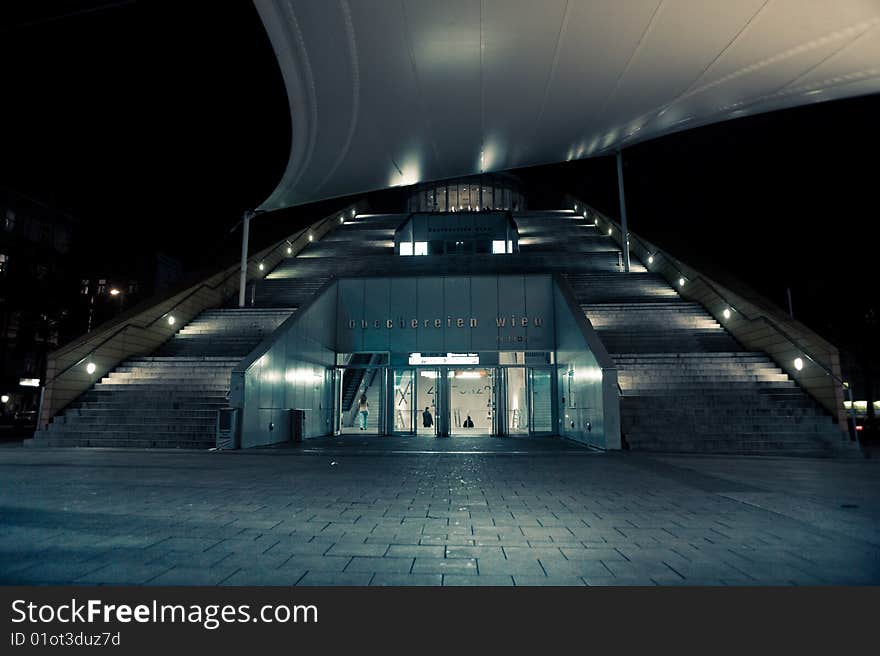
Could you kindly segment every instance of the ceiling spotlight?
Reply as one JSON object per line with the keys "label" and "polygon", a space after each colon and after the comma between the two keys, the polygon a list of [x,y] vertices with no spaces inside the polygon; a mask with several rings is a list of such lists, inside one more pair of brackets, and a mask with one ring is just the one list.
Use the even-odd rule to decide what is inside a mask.
{"label": "ceiling spotlight", "polygon": [[339,222],[340,224],[344,223],[344,218],[341,214],[339,217]]}
{"label": "ceiling spotlight", "polygon": [[729,308],[725,308],[722,313],[724,318],[727,319],[729,319],[731,315],[731,312]]}
{"label": "ceiling spotlight", "polygon": [[8,402],[10,398],[9,395],[5,394],[1,396],[0,397],[0,402],[4,403],[4,404]]}
{"label": "ceiling spotlight", "polygon": [[612,233],[612,228],[610,227],[609,226],[607,234],[610,236]]}
{"label": "ceiling spotlight", "polygon": [[685,279],[682,277],[680,277],[678,281],[679,286],[682,287],[683,287],[685,283]]}
{"label": "ceiling spotlight", "polygon": [[264,270],[264,263],[260,262],[258,266],[259,270],[262,271]]}
{"label": "ceiling spotlight", "polygon": [[167,321],[169,325],[174,325],[176,320],[174,316],[172,315],[173,316],[168,316]]}
{"label": "ceiling spotlight", "polygon": [[290,255],[292,254],[292,247],[290,246],[288,246],[286,250],[287,250],[287,254]]}
{"label": "ceiling spotlight", "polygon": [[652,264],[654,260],[653,255],[649,256],[647,260],[648,264]]}
{"label": "ceiling spotlight", "polygon": [[86,366],[86,370],[89,375],[90,373],[90,375],[94,373],[96,369],[96,365],[92,362],[89,362]]}
{"label": "ceiling spotlight", "polygon": [[804,364],[803,360],[799,357],[794,360],[794,365],[795,369],[799,371],[803,369]]}
{"label": "ceiling spotlight", "polygon": [[312,242],[314,238],[312,234],[309,234],[308,238],[310,243],[311,242]]}

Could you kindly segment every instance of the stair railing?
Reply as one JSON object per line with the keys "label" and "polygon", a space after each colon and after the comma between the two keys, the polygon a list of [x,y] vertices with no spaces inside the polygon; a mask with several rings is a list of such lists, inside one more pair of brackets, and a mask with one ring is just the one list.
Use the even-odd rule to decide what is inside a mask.
{"label": "stair railing", "polygon": [[[101,377],[128,357],[151,352],[174,335],[183,326],[203,310],[219,305],[238,290],[240,265],[236,263],[194,284],[187,284],[155,299],[150,299],[53,352],[47,357],[46,380],[40,391],[36,431],[45,428],[53,416],[88,389]],[[340,218],[363,213],[368,207],[365,201],[359,201],[329,215],[249,257],[247,268],[247,280],[262,279],[283,259],[297,254],[315,239],[319,239],[342,222]]]}
{"label": "stair railing", "polygon": [[[735,302],[730,300],[735,293],[719,289],[720,285],[630,230],[628,237],[631,252],[641,260],[648,270],[660,273],[681,294],[696,300],[735,337],[747,344],[755,341],[736,325],[735,317],[740,317],[747,325],[762,324],[789,347],[772,349],[760,346],[756,347],[764,352],[799,383],[803,389],[833,415],[842,429],[849,423],[850,440],[856,441],[854,408],[851,388],[836,370],[834,360],[839,357],[837,349],[805,326],[797,328],[808,334],[809,340],[819,342],[828,352],[828,357],[824,359],[819,356],[800,339],[793,336],[754,301],[743,299]],[[622,249],[624,236],[618,223],[580,200],[570,197],[589,216],[593,217],[600,234],[611,236]],[[796,361],[802,358],[809,360],[831,384],[831,388],[811,381],[799,373],[803,368],[803,359],[799,369]],[[712,304],[688,291],[701,285],[715,298]],[[847,423],[843,399],[844,392],[849,397],[852,421]],[[752,310],[745,309],[745,305],[751,306]],[[603,230],[606,225],[610,233]]]}

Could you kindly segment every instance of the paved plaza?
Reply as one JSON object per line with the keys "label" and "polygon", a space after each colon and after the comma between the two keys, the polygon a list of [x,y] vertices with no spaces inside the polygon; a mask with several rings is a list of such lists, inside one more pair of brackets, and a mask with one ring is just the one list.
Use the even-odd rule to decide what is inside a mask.
{"label": "paved plaza", "polygon": [[4,584],[295,585],[811,585],[880,583],[880,465],[876,459],[830,460],[783,458],[671,456],[594,452],[560,443],[484,439],[459,446],[449,441],[440,450],[415,441],[385,442],[391,453],[380,452],[367,437],[346,442],[320,441],[293,448],[243,452],[188,452],[125,450],[0,448],[0,581]]}

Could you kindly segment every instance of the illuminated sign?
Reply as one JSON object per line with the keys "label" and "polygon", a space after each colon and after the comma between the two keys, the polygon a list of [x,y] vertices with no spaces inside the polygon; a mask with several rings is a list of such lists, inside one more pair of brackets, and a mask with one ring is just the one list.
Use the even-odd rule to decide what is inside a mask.
{"label": "illuminated sign", "polygon": [[408,361],[410,365],[450,365],[479,364],[479,355],[476,353],[446,353],[445,355],[435,354],[410,353]]}
{"label": "illuminated sign", "polygon": [[40,378],[21,378],[19,382],[20,386],[29,387],[40,387]]}

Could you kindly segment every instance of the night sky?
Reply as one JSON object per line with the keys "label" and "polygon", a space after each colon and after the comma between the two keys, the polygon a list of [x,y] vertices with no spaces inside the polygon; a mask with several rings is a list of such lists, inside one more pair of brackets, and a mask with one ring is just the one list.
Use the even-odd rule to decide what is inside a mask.
{"label": "night sky", "polygon": [[[0,184],[49,200],[78,217],[82,224],[80,251],[87,258],[135,257],[159,251],[178,257],[190,270],[233,262],[240,236],[230,232],[244,209],[261,203],[281,177],[289,151],[290,128],[285,90],[271,47],[250,1],[231,2],[4,2],[0,11],[0,56],[3,68]],[[864,344],[878,327],[864,318],[877,313],[878,172],[880,97],[874,96],[766,114],[688,131],[633,147],[624,152],[630,229],[664,246],[686,262],[731,273],[783,307],[790,286],[796,317],[842,346]],[[567,189],[606,213],[618,216],[614,158],[600,158],[519,172],[536,190],[533,206],[552,206]],[[254,245],[289,233],[341,204],[337,200],[286,211],[254,223]],[[374,205],[391,210],[402,196],[398,190],[374,197]]]}

